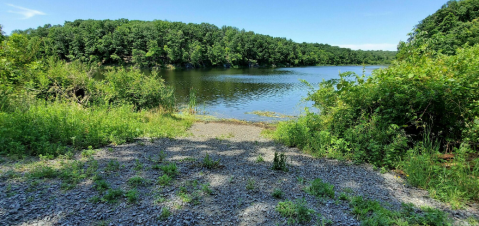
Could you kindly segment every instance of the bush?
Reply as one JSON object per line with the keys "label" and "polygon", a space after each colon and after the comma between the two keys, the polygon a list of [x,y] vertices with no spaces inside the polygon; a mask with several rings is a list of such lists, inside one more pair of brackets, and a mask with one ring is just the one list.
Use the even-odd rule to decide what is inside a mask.
{"label": "bush", "polygon": [[337,152],[357,161],[367,161],[379,166],[394,167],[400,158],[404,157],[411,144],[420,141],[426,132],[430,134],[443,145],[452,144],[462,140],[478,143],[479,139],[477,132],[479,105],[477,98],[479,94],[478,84],[479,76],[477,62],[479,58],[479,44],[473,47],[459,50],[456,56],[439,55],[435,58],[421,55],[413,55],[409,61],[396,62],[388,68],[374,71],[372,77],[359,76],[350,72],[342,73],[339,79],[321,82],[319,90],[309,92],[309,98],[319,110],[319,114],[309,112],[296,121],[281,123],[274,137],[287,145],[300,147],[323,156]]}
{"label": "bush", "polygon": [[311,185],[306,188],[305,190],[309,193],[315,196],[320,197],[328,197],[334,199],[335,195],[334,189],[334,185],[332,185],[328,183],[323,182],[321,179],[318,178],[312,181],[311,180]]}
{"label": "bush", "polygon": [[288,223],[294,224],[301,223],[306,223],[310,222],[312,217],[311,216],[314,212],[314,210],[310,209],[308,209],[306,203],[304,199],[299,199],[294,202],[291,201],[279,202],[277,206],[276,207],[276,211],[277,211],[282,215],[280,216],[287,217],[288,219]]}

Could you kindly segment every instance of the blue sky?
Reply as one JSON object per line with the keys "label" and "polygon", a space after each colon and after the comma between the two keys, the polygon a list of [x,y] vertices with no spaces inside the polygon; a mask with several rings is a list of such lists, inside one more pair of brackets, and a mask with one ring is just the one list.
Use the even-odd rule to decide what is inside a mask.
{"label": "blue sky", "polygon": [[52,24],[62,24],[66,21],[72,21],[76,19],[114,19],[123,18],[141,20],[152,20],[156,19],[189,23],[198,23],[205,22],[221,26],[226,25],[277,37],[285,37],[298,42],[312,42],[323,43],[356,49],[371,49],[396,50],[397,42],[407,39],[407,35],[420,20],[433,13],[444,4],[446,0],[320,0],[313,1],[297,0],[257,0],[253,1],[249,0],[221,0],[145,0],[129,1],[119,0],[115,1],[95,0],[70,1],[66,0],[37,0],[33,1],[21,0],[0,0],[0,23],[7,34],[16,29],[34,28],[48,23]]}

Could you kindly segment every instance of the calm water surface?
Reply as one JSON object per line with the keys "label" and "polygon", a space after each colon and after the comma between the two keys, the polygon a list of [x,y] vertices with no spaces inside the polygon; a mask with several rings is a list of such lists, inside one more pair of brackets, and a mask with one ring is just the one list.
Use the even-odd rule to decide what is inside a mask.
{"label": "calm water surface", "polygon": [[[191,89],[195,89],[200,114],[212,115],[221,118],[232,118],[251,121],[271,121],[280,119],[250,114],[254,111],[268,111],[291,116],[297,116],[304,112],[304,108],[312,105],[301,100],[307,95],[309,88],[299,80],[305,80],[315,87],[323,80],[338,78],[339,72],[353,71],[359,75],[363,72],[363,66],[315,66],[313,67],[281,68],[271,69],[248,68],[242,69],[209,69],[161,71],[160,74],[167,83],[175,87],[176,96],[181,105],[186,103]],[[366,66],[365,71],[366,75],[370,75],[374,69],[382,68],[386,66]]]}

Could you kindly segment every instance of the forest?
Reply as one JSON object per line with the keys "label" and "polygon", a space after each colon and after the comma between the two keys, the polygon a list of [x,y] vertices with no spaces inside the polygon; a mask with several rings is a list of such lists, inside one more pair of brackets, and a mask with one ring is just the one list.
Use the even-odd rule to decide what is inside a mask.
{"label": "forest", "polygon": [[325,44],[311,43],[297,43],[287,39],[258,34],[229,26],[218,27],[214,25],[206,23],[197,24],[156,20],[152,21],[137,21],[125,19],[116,20],[77,20],[54,26],[48,24],[35,29],[17,30],[12,33],[25,35],[33,42],[38,41],[38,52],[43,56],[56,56],[60,59],[69,61],[78,60],[86,63],[107,64],[133,64],[143,67],[149,67],[171,65],[178,67],[219,67],[285,66],[332,65],[389,64],[395,57],[396,51],[371,51],[353,50]]}

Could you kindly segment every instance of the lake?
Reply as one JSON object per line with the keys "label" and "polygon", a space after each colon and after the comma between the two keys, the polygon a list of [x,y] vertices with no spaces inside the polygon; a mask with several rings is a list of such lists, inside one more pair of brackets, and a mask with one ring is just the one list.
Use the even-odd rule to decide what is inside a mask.
{"label": "lake", "polygon": [[[182,70],[160,70],[161,77],[165,79],[166,83],[172,85],[175,89],[175,94],[179,103],[183,106],[187,103],[191,88],[195,91],[199,114],[211,115],[220,118],[237,119],[251,121],[272,121],[285,119],[283,117],[270,117],[251,114],[256,111],[274,112],[278,115],[297,116],[304,112],[304,107],[310,107],[312,104],[301,100],[306,97],[309,90],[308,86],[300,81],[305,80],[317,88],[319,83],[323,80],[338,78],[339,72],[353,71],[359,75],[363,73],[363,66],[312,66],[310,67],[280,68],[254,68],[232,69],[204,69]],[[370,75],[373,70],[387,66],[365,66],[365,74]]]}

